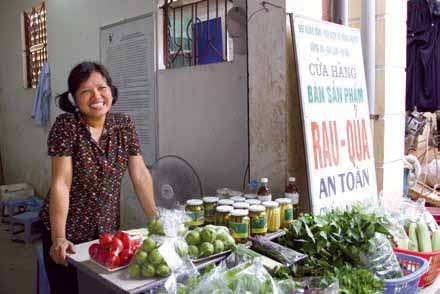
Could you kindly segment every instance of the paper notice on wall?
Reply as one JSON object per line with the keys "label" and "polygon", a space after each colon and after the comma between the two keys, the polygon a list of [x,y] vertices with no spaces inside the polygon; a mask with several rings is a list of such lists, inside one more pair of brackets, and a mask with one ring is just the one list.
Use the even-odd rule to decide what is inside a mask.
{"label": "paper notice on wall", "polygon": [[153,164],[156,159],[156,103],[155,88],[156,82],[154,52],[154,19],[152,15],[150,16],[144,16],[106,26],[101,29],[100,41],[101,45],[101,61],[108,69],[113,80],[119,91],[118,102],[112,107],[112,112],[119,112],[127,114],[134,120],[144,158],[147,164]]}
{"label": "paper notice on wall", "polygon": [[371,132],[368,101],[365,78],[360,33],[357,29],[326,22],[296,17],[292,17],[300,88],[309,182],[310,196],[312,212],[318,214],[337,207],[346,207],[359,202],[371,204],[377,199],[377,194],[374,155]]}

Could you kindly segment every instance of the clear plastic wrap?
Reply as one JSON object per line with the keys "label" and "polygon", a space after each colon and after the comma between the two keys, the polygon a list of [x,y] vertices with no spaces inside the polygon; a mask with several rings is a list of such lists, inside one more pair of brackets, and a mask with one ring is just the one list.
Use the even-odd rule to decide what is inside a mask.
{"label": "clear plastic wrap", "polygon": [[257,236],[252,239],[253,243],[252,248],[256,251],[261,253],[269,257],[270,257],[286,266],[291,266],[299,261],[304,259],[307,255],[303,254],[274,242],[271,241],[263,237]]}
{"label": "clear plastic wrap", "polygon": [[382,279],[390,279],[399,278],[403,276],[402,270],[389,240],[384,234],[376,233],[373,239],[371,239],[369,250],[366,252],[359,252],[360,256],[359,255],[360,262],[359,266],[367,269],[374,274],[377,278]]}

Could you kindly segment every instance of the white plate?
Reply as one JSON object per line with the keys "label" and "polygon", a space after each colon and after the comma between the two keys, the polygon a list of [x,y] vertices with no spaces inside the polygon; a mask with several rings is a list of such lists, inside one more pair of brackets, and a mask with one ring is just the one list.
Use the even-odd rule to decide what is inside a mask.
{"label": "white plate", "polygon": [[90,258],[90,261],[95,264],[97,265],[108,272],[114,272],[128,267],[128,264],[126,265],[114,268],[111,268],[111,269],[105,266]]}

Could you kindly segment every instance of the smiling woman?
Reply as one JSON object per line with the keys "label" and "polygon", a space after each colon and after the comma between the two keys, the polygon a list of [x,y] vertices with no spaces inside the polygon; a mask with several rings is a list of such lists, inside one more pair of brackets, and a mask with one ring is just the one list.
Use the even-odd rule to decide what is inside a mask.
{"label": "smiling woman", "polygon": [[120,194],[122,178],[127,168],[141,206],[146,216],[153,217],[156,213],[151,176],[143,160],[134,123],[128,115],[110,112],[112,105],[117,101],[118,92],[104,66],[93,62],[83,62],[72,69],[68,79],[68,91],[57,97],[60,108],[66,112],[58,116],[50,131],[48,139],[48,153],[52,161],[52,174],[51,187],[40,215],[43,225],[43,244],[45,264],[52,293],[77,293],[78,289],[75,269],[66,263],[66,254],[74,252],[74,245],[98,238],[100,234],[118,231],[120,224]]}

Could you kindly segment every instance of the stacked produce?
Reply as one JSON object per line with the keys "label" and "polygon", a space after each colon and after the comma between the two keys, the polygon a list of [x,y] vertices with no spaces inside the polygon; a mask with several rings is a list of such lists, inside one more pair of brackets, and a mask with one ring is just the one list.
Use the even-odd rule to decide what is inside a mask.
{"label": "stacked produce", "polygon": [[131,238],[127,232],[119,231],[113,235],[109,233],[105,233],[101,234],[99,239],[99,243],[95,243],[90,245],[88,250],[90,258],[94,261],[107,268],[112,269],[129,264],[133,256],[135,251],[139,248],[140,244],[139,238]]}
{"label": "stacked produce", "polygon": [[332,211],[322,216],[303,215],[293,222],[286,235],[280,238],[279,243],[308,255],[302,264],[294,268],[294,273],[296,277],[311,276],[326,276],[330,279],[340,277],[340,289],[348,289],[354,280],[358,281],[355,286],[358,292],[354,291],[349,293],[372,293],[383,289],[383,279],[402,277],[400,266],[392,250],[390,243],[386,238],[391,236],[387,229],[388,223],[384,218],[372,214],[366,213],[361,208],[353,208],[346,211]]}
{"label": "stacked produce", "polygon": [[208,225],[203,228],[196,228],[187,232],[185,239],[188,245],[188,253],[192,259],[197,259],[203,257],[207,257],[211,255],[219,253],[232,249],[235,245],[234,238],[230,235],[229,230],[225,227],[210,225]]}
{"label": "stacked produce", "polygon": [[147,237],[143,242],[142,246],[139,249],[134,257],[134,262],[131,263],[128,268],[128,272],[131,277],[136,278],[143,277],[147,278],[160,277],[165,277],[169,275],[171,271],[169,267],[164,258],[159,251],[159,247],[155,240],[149,237]]}
{"label": "stacked produce", "polygon": [[422,252],[431,252],[440,250],[440,230],[436,230],[431,233],[427,224],[422,221],[417,222],[419,223],[412,222],[407,226],[408,236],[409,238],[407,247],[406,244],[399,244],[399,248],[407,250]]}

